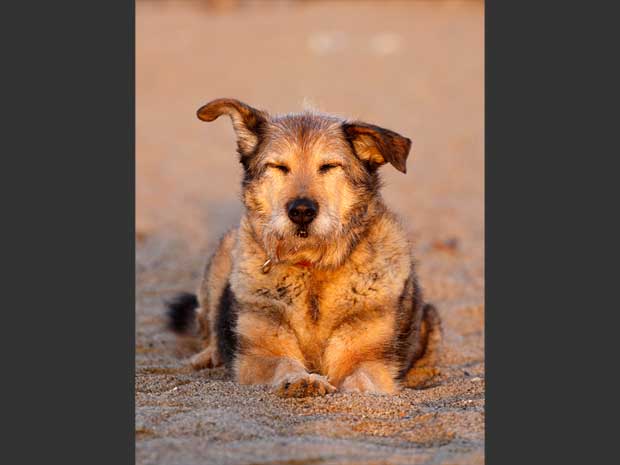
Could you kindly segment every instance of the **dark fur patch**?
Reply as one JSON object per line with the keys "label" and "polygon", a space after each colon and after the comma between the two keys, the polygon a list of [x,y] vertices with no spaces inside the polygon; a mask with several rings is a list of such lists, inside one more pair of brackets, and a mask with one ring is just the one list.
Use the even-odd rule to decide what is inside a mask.
{"label": "dark fur patch", "polygon": [[309,294],[309,305],[310,315],[313,322],[317,322],[319,318],[320,313],[319,302],[318,296],[314,293],[310,293],[312,294]]}
{"label": "dark fur patch", "polygon": [[431,327],[439,328],[439,331],[442,331],[442,327],[441,322],[437,308],[432,304],[426,303],[423,308],[423,318],[429,325]]}
{"label": "dark fur patch", "polygon": [[361,311],[353,311],[344,315],[333,324],[333,331],[345,325],[354,326],[364,322],[368,322],[374,320],[382,318],[385,316],[385,309],[380,307],[375,307],[371,308],[367,308]]}
{"label": "dark fur patch", "polygon": [[237,348],[237,336],[235,331],[238,315],[237,301],[230,287],[230,283],[227,283],[219,302],[215,328],[218,338],[218,350],[226,367],[230,367],[235,355]]}
{"label": "dark fur patch", "polygon": [[199,305],[196,294],[187,293],[180,293],[170,300],[165,302],[167,309],[167,325],[170,330],[178,334],[186,334],[194,328],[196,317],[196,310]]}
{"label": "dark fur patch", "polygon": [[284,312],[276,306],[272,305],[268,305],[258,304],[255,303],[244,308],[244,312],[252,313],[259,317],[263,319],[268,320],[273,324],[279,327],[281,326],[285,326],[290,328],[289,322],[286,318]]}
{"label": "dark fur patch", "polygon": [[438,328],[441,332],[441,324],[437,310],[434,305],[427,303],[422,306],[419,310],[420,316],[416,337],[417,349],[412,358],[399,375],[399,378],[404,378],[409,370],[413,367],[416,361],[425,356],[429,348],[429,336],[433,328]]}
{"label": "dark fur patch", "polygon": [[242,188],[246,188],[253,180],[259,177],[264,173],[266,168],[263,166],[258,165],[252,162],[263,149],[266,137],[266,132],[267,130],[265,122],[260,122],[255,127],[254,132],[258,139],[258,143],[251,152],[244,153],[240,148],[236,149],[240,157],[239,160],[244,169],[244,173],[242,183]]}
{"label": "dark fur patch", "polygon": [[[397,343],[402,358],[399,362],[403,363],[398,378],[403,379],[416,361],[426,354],[428,343],[428,334],[431,327],[440,326],[439,316],[433,304],[425,303],[419,283],[413,267],[405,285],[399,303],[401,317],[399,323],[399,333]],[[408,350],[413,347],[413,351]]]}
{"label": "dark fur patch", "polygon": [[421,288],[418,281],[417,276],[412,268],[410,276],[412,280],[413,290],[412,300],[412,304],[413,312],[416,313],[421,311],[424,305],[424,302]]}
{"label": "dark fur patch", "polygon": [[256,295],[278,301],[281,301],[289,305],[291,305],[293,301],[289,293],[290,284],[285,286],[278,286],[275,290],[268,288],[259,288],[255,290]]}
{"label": "dark fur patch", "polygon": [[405,351],[400,351],[402,357],[400,361],[402,365],[401,371],[398,376],[401,380],[407,374],[413,363],[423,355],[427,345],[426,334],[422,334],[422,328],[423,322],[426,318],[427,309],[434,312],[434,307],[429,304],[425,304],[420,286],[413,266],[410,274],[404,285],[402,294],[399,299],[399,309],[400,317],[398,323],[399,327],[399,331],[397,343],[398,347],[408,347],[413,345],[413,352]]}

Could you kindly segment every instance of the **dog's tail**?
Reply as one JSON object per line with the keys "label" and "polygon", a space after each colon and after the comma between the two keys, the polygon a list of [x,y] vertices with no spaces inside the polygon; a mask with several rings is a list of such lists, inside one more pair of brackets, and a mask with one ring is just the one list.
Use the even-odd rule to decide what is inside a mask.
{"label": "dog's tail", "polygon": [[165,302],[167,309],[166,313],[167,319],[167,328],[180,335],[186,335],[192,333],[196,330],[196,324],[197,320],[196,315],[199,303],[196,295],[184,292],[178,294],[173,298]]}

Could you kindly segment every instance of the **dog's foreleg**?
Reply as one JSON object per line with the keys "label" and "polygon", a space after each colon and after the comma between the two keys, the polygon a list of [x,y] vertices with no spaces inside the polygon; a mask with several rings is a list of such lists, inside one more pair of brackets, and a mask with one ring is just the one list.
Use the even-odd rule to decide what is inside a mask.
{"label": "dog's foreleg", "polygon": [[316,374],[310,374],[305,365],[304,357],[300,349],[294,332],[285,325],[275,325],[274,320],[264,314],[246,312],[240,314],[237,329],[238,336],[240,342],[234,364],[234,369],[238,382],[242,384],[268,384],[275,388],[278,395],[285,397],[302,397],[323,395],[336,391],[335,387],[329,383],[326,377]]}
{"label": "dog's foreleg", "polygon": [[275,388],[277,394],[283,397],[298,397],[321,396],[333,392],[337,389],[330,384],[324,376],[309,373],[300,361],[285,357],[275,357],[252,355],[240,355],[237,360],[236,367],[238,381],[242,384],[268,384]]}
{"label": "dog's foreleg", "polygon": [[353,319],[334,332],[325,350],[323,357],[323,364],[329,380],[341,390],[346,391],[391,394],[397,392],[400,387],[396,380],[398,372],[397,364],[385,356],[386,350],[393,338],[393,318],[384,315],[369,321],[363,321]]}
{"label": "dog's foreleg", "polygon": [[207,368],[214,368],[222,365],[222,361],[220,356],[215,342],[211,341],[202,351],[198,353],[191,357],[190,362],[191,366],[196,370]]}
{"label": "dog's foreleg", "polygon": [[387,363],[383,361],[367,361],[359,363],[352,373],[345,377],[340,386],[341,390],[347,392],[362,392],[380,394],[392,394],[398,391],[399,387],[395,381],[395,369]]}

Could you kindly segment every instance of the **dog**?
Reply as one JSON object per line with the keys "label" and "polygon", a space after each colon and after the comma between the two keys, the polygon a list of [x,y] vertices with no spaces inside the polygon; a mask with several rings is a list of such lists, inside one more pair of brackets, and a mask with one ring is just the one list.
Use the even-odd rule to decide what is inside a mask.
{"label": "dog", "polygon": [[274,116],[234,99],[216,99],[198,109],[198,118],[209,123],[224,114],[230,117],[237,139],[237,149],[243,169],[242,198],[245,210],[238,226],[225,234],[208,263],[197,295],[185,293],[168,302],[169,328],[180,334],[199,333],[205,348],[190,360],[195,370],[226,365],[240,384],[268,384],[282,397],[320,396],[337,391],[394,394],[404,387],[425,388],[439,373],[436,365],[441,339],[441,322],[435,306],[424,302],[416,275],[409,242],[396,216],[388,210],[380,195],[379,167],[388,163],[404,174],[412,141],[394,132],[374,125],[312,112]]}

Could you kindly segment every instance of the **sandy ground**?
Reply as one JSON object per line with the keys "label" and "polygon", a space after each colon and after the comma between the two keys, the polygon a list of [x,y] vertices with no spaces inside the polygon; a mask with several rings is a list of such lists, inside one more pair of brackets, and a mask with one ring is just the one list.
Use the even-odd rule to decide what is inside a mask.
{"label": "sandy ground", "polygon": [[[478,2],[370,3],[264,2],[257,5],[212,9],[186,2],[137,1],[136,102],[137,111],[136,392],[136,456],[138,464],[447,464],[484,463],[484,157],[483,4]],[[305,98],[324,111],[355,117],[399,131],[415,141],[406,176],[384,167],[385,199],[408,223],[419,263],[419,275],[428,299],[438,306],[445,325],[445,348],[442,360],[443,375],[438,385],[425,390],[407,390],[393,398],[339,393],[320,399],[279,399],[265,388],[237,386],[221,369],[193,372],[185,366],[191,350],[163,330],[162,300],[181,290],[195,290],[210,247],[221,233],[240,216],[239,190],[240,167],[235,158],[233,133],[227,118],[207,125],[194,118],[197,107],[219,96],[235,97],[274,112],[299,111]]]}

